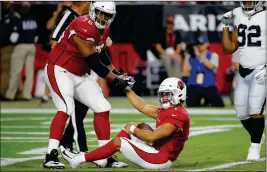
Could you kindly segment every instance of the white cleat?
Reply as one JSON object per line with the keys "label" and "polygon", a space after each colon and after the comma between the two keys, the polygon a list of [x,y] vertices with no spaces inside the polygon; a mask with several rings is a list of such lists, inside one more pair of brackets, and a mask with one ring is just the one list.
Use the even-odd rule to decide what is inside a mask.
{"label": "white cleat", "polygon": [[102,160],[97,160],[92,162],[99,168],[105,168],[106,167],[108,162],[107,163],[107,159],[100,159]]}
{"label": "white cleat", "polygon": [[81,155],[80,154],[76,155],[78,154],[74,154],[67,150],[64,150],[62,153],[62,157],[69,163],[71,168],[75,168],[79,167],[81,163],[80,164],[77,160],[77,157]]}
{"label": "white cleat", "polygon": [[251,145],[248,151],[247,161],[256,161],[260,160],[260,144],[256,143],[251,143]]}

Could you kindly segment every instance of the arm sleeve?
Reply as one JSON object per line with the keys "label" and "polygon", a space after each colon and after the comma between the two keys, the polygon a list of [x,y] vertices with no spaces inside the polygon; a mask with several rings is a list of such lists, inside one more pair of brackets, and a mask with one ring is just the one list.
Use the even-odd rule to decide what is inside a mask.
{"label": "arm sleeve", "polygon": [[87,57],[86,56],[86,61],[89,67],[99,76],[103,78],[105,78],[108,74],[111,71],[102,63],[101,62],[99,56],[99,54],[97,53],[95,53],[91,55]]}

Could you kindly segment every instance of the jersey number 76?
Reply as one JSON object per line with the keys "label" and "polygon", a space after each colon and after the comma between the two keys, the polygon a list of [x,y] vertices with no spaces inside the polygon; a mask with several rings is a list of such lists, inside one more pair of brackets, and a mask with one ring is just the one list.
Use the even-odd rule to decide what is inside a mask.
{"label": "jersey number 76", "polygon": [[[252,38],[259,38],[261,35],[261,29],[259,25],[254,25],[247,27],[246,25],[240,24],[239,23],[238,30],[238,37],[241,37],[241,41],[238,41],[239,45],[239,47],[241,47],[245,46],[246,42],[246,39],[248,39],[247,43],[247,47],[260,47],[261,45],[261,41],[253,41]],[[247,30],[251,33],[246,34],[246,30]]]}

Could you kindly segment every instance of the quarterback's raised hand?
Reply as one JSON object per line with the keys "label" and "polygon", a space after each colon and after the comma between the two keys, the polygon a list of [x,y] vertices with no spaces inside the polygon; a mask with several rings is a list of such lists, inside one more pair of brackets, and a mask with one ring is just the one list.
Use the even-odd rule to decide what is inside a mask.
{"label": "quarterback's raised hand", "polygon": [[225,13],[223,16],[221,21],[226,27],[232,24],[233,24],[235,16],[233,13],[233,11],[228,11],[230,12]]}
{"label": "quarterback's raised hand", "polygon": [[117,87],[124,90],[130,90],[132,88],[136,81],[135,81],[133,77],[125,75],[122,75],[114,79],[112,83]]}

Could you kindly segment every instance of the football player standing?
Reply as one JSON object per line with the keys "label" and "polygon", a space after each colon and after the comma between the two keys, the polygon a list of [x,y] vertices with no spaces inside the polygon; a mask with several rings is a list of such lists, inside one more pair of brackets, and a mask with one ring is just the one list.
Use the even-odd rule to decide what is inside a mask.
{"label": "football player standing", "polygon": [[[46,81],[51,91],[53,101],[57,109],[57,112],[50,125],[50,132],[48,150],[43,166],[46,168],[64,168],[64,164],[59,162],[57,156],[57,149],[65,128],[66,120],[74,113],[74,98],[92,109],[96,113],[102,114],[102,123],[97,127],[101,128],[101,132],[110,133],[110,129],[109,120],[103,117],[108,115],[111,108],[109,103],[105,98],[97,82],[89,75],[86,73],[91,69],[101,77],[106,79],[119,88],[123,89],[132,87],[135,81],[131,77],[123,76],[118,76],[114,67],[110,64],[110,60],[106,52],[102,53],[99,53],[105,49],[105,42],[109,35],[109,26],[115,17],[116,11],[115,2],[97,2],[91,5],[89,15],[86,15],[75,18],[69,25],[67,29],[62,33],[57,43],[50,53],[45,67],[46,77]],[[107,140],[102,140],[103,145],[110,141],[108,137]],[[107,125],[103,125],[103,123],[107,123]]]}
{"label": "football player standing", "polygon": [[[239,72],[236,79],[236,86],[234,94],[234,105],[237,116],[246,130],[248,131],[251,140],[251,144],[248,151],[247,160],[260,160],[260,150],[263,139],[264,125],[264,118],[263,113],[266,100],[266,81],[265,83],[266,74],[266,1],[241,1],[241,7],[236,8],[232,11],[230,11],[223,15],[222,22],[225,26],[222,33],[222,43],[223,49],[226,54],[231,54],[238,50],[240,59]],[[234,28],[232,32],[229,31],[229,25],[232,25],[233,24]]]}

